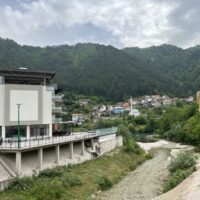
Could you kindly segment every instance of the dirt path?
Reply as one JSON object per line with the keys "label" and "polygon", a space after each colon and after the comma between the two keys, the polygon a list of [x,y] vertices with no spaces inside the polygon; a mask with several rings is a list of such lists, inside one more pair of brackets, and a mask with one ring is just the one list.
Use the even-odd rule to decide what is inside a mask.
{"label": "dirt path", "polygon": [[95,199],[102,200],[150,200],[161,193],[162,185],[163,182],[166,178],[168,174],[167,166],[168,164],[167,158],[169,154],[169,151],[163,149],[159,149],[155,154],[153,158],[153,159],[147,161],[140,166],[135,170],[132,172],[120,182],[114,186],[113,187],[113,188],[107,191],[100,193],[98,197]]}

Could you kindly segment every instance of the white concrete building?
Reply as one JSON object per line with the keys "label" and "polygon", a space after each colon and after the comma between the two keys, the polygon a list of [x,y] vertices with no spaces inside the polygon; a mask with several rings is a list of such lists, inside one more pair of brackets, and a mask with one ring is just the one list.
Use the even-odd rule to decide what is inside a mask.
{"label": "white concrete building", "polygon": [[[18,176],[28,176],[43,169],[60,165],[77,164],[94,158],[123,145],[122,136],[116,136],[117,128],[110,128],[102,130],[97,130],[86,132],[73,133],[61,135],[52,135],[52,122],[53,124],[52,114],[55,115],[54,106],[56,111],[56,100],[58,103],[63,96],[61,94],[58,99],[54,94],[54,87],[48,85],[55,74],[52,72],[36,72],[24,70],[0,70],[0,131],[2,140],[0,140],[0,190],[4,189],[12,179]],[[20,128],[21,137],[19,137],[18,127]],[[18,104],[20,104],[20,112],[18,112]],[[20,123],[20,126],[18,126],[18,119]],[[19,119],[17,114],[20,114]]]}
{"label": "white concrete building", "polygon": [[55,73],[51,72],[42,72],[40,71],[36,72],[25,70],[0,70],[0,132],[3,139],[9,138],[13,138],[17,137],[18,129],[18,108],[17,104],[20,104],[19,115],[21,138],[28,139],[36,137],[45,136],[52,136],[52,94],[53,88],[48,86]]}

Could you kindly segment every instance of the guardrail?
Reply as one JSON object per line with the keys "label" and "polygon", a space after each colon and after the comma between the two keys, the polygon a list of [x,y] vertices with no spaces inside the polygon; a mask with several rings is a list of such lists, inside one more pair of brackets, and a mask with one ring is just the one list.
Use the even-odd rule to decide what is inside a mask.
{"label": "guardrail", "polygon": [[0,146],[0,150],[4,150],[15,149],[23,149],[40,147],[52,145],[56,144],[60,144],[70,142],[82,140],[92,138],[116,133],[117,129],[118,128],[110,128],[106,129],[100,129],[93,131],[86,132],[72,133],[70,135],[60,136],[47,137],[35,138],[27,140],[25,139],[21,139],[21,140],[18,148],[18,142],[17,138],[12,139],[12,138],[7,139],[3,140],[2,144]]}
{"label": "guardrail", "polygon": [[67,136],[46,137],[44,137],[39,139],[21,140],[19,144],[19,148],[18,147],[18,141],[15,139],[5,139],[0,147],[0,151],[2,148],[3,150],[10,149],[21,149],[32,148],[46,146],[56,144],[64,143],[81,140],[89,138],[92,138],[96,136],[96,133],[92,132],[94,133],[88,133],[74,134]]}

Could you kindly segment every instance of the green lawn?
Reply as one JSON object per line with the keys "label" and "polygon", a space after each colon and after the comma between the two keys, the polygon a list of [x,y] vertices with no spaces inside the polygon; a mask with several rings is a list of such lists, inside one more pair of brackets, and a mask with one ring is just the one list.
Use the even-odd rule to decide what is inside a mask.
{"label": "green lawn", "polygon": [[98,158],[98,159],[85,162],[85,163],[74,166],[68,167],[58,167],[54,169],[49,170],[45,170],[37,177],[28,178],[24,178],[20,180],[7,190],[0,193],[0,199],[5,200],[54,200],[58,199],[67,200],[87,200],[91,199],[91,194],[97,192],[100,188],[105,189],[110,187],[114,184],[118,182],[130,171],[136,168],[141,163],[146,160],[147,156],[143,153],[139,155],[132,153],[126,153],[121,149],[117,149],[108,155]]}

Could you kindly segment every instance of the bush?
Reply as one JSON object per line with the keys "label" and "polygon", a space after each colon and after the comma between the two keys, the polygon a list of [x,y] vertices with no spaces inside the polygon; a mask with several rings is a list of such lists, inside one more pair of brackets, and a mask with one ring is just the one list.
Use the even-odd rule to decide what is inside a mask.
{"label": "bush", "polygon": [[178,170],[170,176],[169,180],[165,183],[163,190],[163,192],[166,192],[172,189],[178,185],[180,183],[192,173],[195,169],[196,168],[189,168],[191,169],[183,170]]}
{"label": "bush", "polygon": [[53,169],[46,169],[40,172],[38,176],[38,177],[42,178],[47,177],[47,178],[60,177],[63,175],[63,172],[61,167],[57,167]]}
{"label": "bush", "polygon": [[176,157],[178,158],[173,159],[170,164],[169,167],[170,174],[169,178],[166,182],[164,186],[163,191],[166,192],[170,190],[176,186],[186,178],[194,171],[195,171],[195,158],[189,154],[187,153],[181,153]]}
{"label": "bush", "polygon": [[62,198],[64,193],[64,189],[61,181],[56,178],[49,182],[41,181],[40,180],[39,184],[35,185],[32,190],[32,195],[38,200],[58,200]]}
{"label": "bush", "polygon": [[96,181],[99,187],[99,189],[103,190],[101,191],[106,190],[112,187],[113,183],[105,176],[101,176],[97,178],[97,181]]}
{"label": "bush", "polygon": [[124,139],[127,137],[131,136],[131,134],[129,130],[126,126],[123,125],[119,125],[117,132],[117,135],[122,135]]}
{"label": "bush", "polygon": [[170,172],[173,173],[180,169],[182,170],[190,168],[195,166],[195,158],[188,153],[181,153],[174,159],[172,159],[172,160],[169,167]]}
{"label": "bush", "polygon": [[34,180],[30,177],[24,177],[22,178],[17,178],[12,182],[11,183],[8,188],[9,191],[9,189],[12,190],[26,190],[32,187],[34,182]]}
{"label": "bush", "polygon": [[149,160],[153,158],[153,155],[151,153],[147,153],[145,156],[146,159]]}
{"label": "bush", "polygon": [[136,130],[133,124],[131,122],[128,126],[129,131],[132,133],[136,133]]}
{"label": "bush", "polygon": [[129,168],[131,171],[135,170],[137,167],[138,166],[134,163],[130,165]]}
{"label": "bush", "polygon": [[135,141],[133,137],[131,137],[131,136],[127,138],[124,144],[124,151],[130,153],[140,154],[144,152],[143,151]]}
{"label": "bush", "polygon": [[135,123],[139,125],[145,125],[146,124],[146,120],[143,116],[139,116],[135,118]]}
{"label": "bush", "polygon": [[82,185],[82,181],[81,181],[80,177],[70,174],[71,175],[65,175],[63,179],[62,180],[63,185],[66,187],[71,187],[78,186]]}

